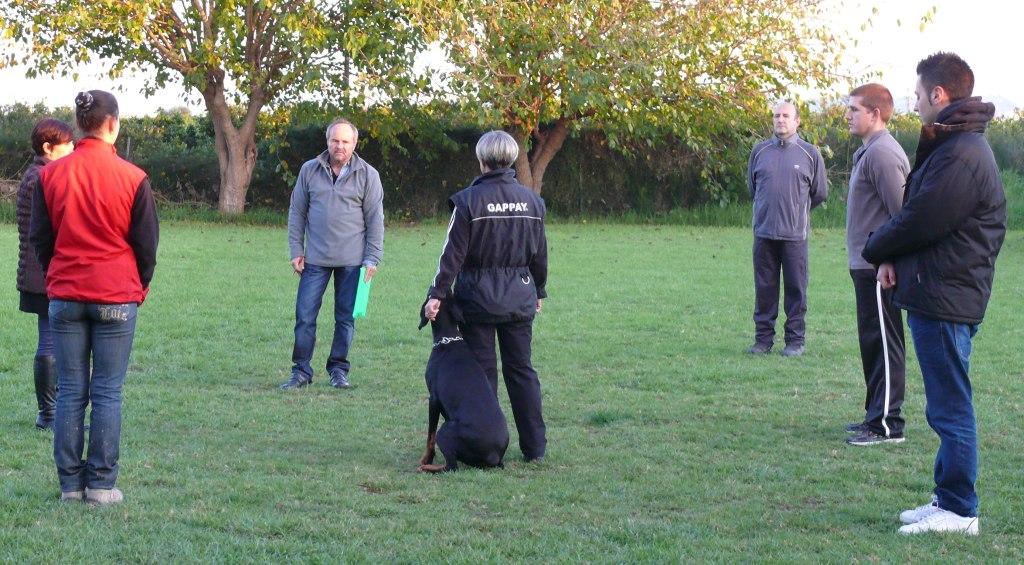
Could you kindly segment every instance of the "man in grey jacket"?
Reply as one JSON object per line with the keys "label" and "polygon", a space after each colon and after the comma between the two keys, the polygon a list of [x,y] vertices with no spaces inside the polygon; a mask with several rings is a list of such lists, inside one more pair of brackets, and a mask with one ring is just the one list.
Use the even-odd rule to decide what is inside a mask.
{"label": "man in grey jacket", "polygon": [[359,132],[351,122],[339,118],[326,127],[327,150],[301,167],[291,198],[289,213],[288,240],[292,267],[300,277],[296,302],[296,319],[292,374],[282,389],[300,388],[312,383],[313,371],[310,364],[315,343],[316,323],[324,292],[333,274],[335,297],[335,331],[326,367],[333,388],[348,388],[350,364],[348,354],[354,330],[353,307],[361,266],[366,268],[366,283],[376,274],[383,247],[383,192],[378,172],[355,153]]}
{"label": "man in grey jacket", "polygon": [[893,114],[894,106],[891,92],[881,84],[869,83],[854,89],[850,94],[846,116],[850,134],[862,140],[862,145],[854,154],[847,204],[847,246],[849,267],[855,293],[859,341],[866,391],[864,420],[845,427],[853,435],[846,440],[850,445],[863,446],[903,442],[904,421],[901,415],[905,384],[905,343],[901,312],[892,302],[892,289],[883,289],[877,284],[875,267],[862,258],[861,253],[869,235],[894,217],[902,206],[905,182],[910,169],[906,154],[887,129],[886,124]]}
{"label": "man in grey jacket", "polygon": [[804,352],[805,338],[806,289],[808,281],[808,245],[810,209],[822,203],[827,197],[826,171],[822,156],[816,147],[800,138],[797,132],[800,122],[797,108],[791,102],[782,102],[775,107],[773,113],[774,137],[759,143],[752,150],[748,166],[748,187],[753,203],[753,261],[755,285],[755,343],[746,350],[751,354],[768,354],[773,346],[779,298],[780,267],[784,281],[785,307],[786,315],[784,356],[798,356]]}

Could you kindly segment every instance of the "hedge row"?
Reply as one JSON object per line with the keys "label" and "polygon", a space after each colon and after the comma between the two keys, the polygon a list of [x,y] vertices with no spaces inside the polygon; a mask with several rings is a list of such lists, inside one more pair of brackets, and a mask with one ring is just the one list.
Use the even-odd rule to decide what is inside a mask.
{"label": "hedge row", "polygon": [[[728,189],[713,201],[701,177],[697,159],[680,143],[668,137],[654,144],[638,143],[627,152],[612,149],[599,130],[588,129],[571,136],[545,175],[543,194],[550,210],[562,216],[643,215],[664,213],[676,209],[745,200],[745,148],[722,148],[738,156],[726,179],[716,179]],[[434,122],[418,131],[389,136],[384,142],[364,126],[358,153],[381,172],[389,217],[414,219],[442,214],[446,198],[478,174],[473,148],[481,129]],[[155,190],[168,202],[211,204],[216,203],[219,177],[211,124],[206,116],[194,116],[181,112],[162,112],[152,117],[124,118],[118,151],[150,174]],[[324,150],[323,125],[334,115],[308,109],[267,117],[261,125],[256,169],[248,197],[249,205],[279,210],[287,208],[294,175],[303,162]],[[0,108],[0,178],[17,179],[32,157],[27,138],[35,121],[48,114],[70,121],[70,110],[16,105]],[[828,148],[825,152],[835,197],[842,199],[852,156],[860,141],[847,136],[840,111],[834,109],[804,118],[806,134]],[[997,120],[987,133],[1002,168],[1024,173],[1024,117]],[[919,128],[915,115],[895,117],[890,127],[913,160]],[[356,115],[354,121],[359,125],[378,117]]]}

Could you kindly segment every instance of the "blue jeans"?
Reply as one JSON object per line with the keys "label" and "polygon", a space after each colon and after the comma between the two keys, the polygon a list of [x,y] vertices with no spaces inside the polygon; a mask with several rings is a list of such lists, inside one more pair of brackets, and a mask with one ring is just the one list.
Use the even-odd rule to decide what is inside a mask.
{"label": "blue jeans", "polygon": [[[62,492],[113,488],[117,479],[121,422],[122,390],[135,331],[137,308],[136,303],[118,304],[98,304],[50,300],[49,315],[54,341],[58,383],[54,429],[54,456]],[[83,461],[85,409],[92,402],[87,459]]]}
{"label": "blue jeans", "polygon": [[306,263],[299,282],[296,304],[295,340],[293,351],[293,372],[299,371],[312,379],[313,371],[310,364],[316,340],[316,324],[324,293],[333,273],[334,277],[334,307],[335,329],[330,353],[326,366],[328,372],[335,368],[340,368],[347,372],[351,368],[347,357],[354,332],[353,310],[360,269],[360,266],[348,267],[323,267]]}
{"label": "blue jeans", "polygon": [[908,313],[908,320],[922,373],[926,398],[926,416],[929,424],[939,436],[940,442],[934,465],[935,494],[938,498],[939,507],[963,516],[977,516],[978,498],[975,489],[978,466],[977,436],[971,385],[968,374],[972,340],[978,329],[977,325],[956,323],[928,318],[914,313]]}
{"label": "blue jeans", "polygon": [[51,333],[49,320],[47,314],[39,314],[37,317],[37,325],[38,337],[37,348],[35,356],[39,357],[54,356],[54,347],[52,333]]}

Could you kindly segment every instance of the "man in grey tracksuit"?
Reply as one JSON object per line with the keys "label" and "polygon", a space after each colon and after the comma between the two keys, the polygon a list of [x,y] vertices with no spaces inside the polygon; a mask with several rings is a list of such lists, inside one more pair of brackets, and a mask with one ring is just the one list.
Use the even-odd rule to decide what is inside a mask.
{"label": "man in grey tracksuit", "polygon": [[816,147],[800,138],[797,131],[800,121],[795,104],[784,102],[775,106],[773,114],[774,137],[759,143],[752,150],[748,166],[748,187],[753,203],[753,260],[755,291],[755,343],[746,350],[752,354],[767,354],[773,346],[779,298],[780,268],[784,279],[786,322],[784,356],[797,356],[803,354],[805,341],[806,288],[808,283],[808,245],[810,209],[822,203],[827,197],[826,169],[822,156]]}
{"label": "man in grey tracksuit", "polygon": [[854,154],[847,203],[847,245],[849,268],[855,293],[859,342],[866,392],[863,421],[848,425],[845,430],[852,435],[846,441],[851,445],[862,446],[903,442],[904,421],[901,415],[905,384],[905,343],[901,312],[892,302],[893,289],[880,289],[876,283],[876,267],[866,261],[861,254],[869,235],[897,215],[902,206],[905,184],[910,168],[906,153],[885,127],[895,107],[890,91],[880,84],[870,83],[855,88],[850,94],[846,116],[850,134],[862,140],[862,145]]}
{"label": "man in grey tracksuit", "polygon": [[310,363],[316,338],[316,321],[326,287],[334,275],[334,297],[335,331],[326,367],[331,385],[337,388],[348,388],[349,359],[348,354],[354,331],[353,308],[361,267],[366,267],[366,282],[374,275],[382,254],[384,232],[381,182],[378,172],[354,153],[359,132],[348,120],[337,120],[327,127],[327,150],[301,167],[292,195],[289,212],[288,239],[292,268],[300,276],[296,304],[296,319],[292,375],[281,387],[292,390],[312,383],[313,371]]}

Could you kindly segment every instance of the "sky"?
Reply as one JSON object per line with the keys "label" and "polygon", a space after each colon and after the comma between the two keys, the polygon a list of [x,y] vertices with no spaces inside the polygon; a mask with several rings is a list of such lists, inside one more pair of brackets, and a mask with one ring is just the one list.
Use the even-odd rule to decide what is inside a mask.
{"label": "sky", "polygon": [[[1024,107],[1024,76],[1015,65],[1016,56],[1010,52],[1020,31],[1020,22],[1024,20],[1024,2],[1011,0],[826,0],[832,7],[829,25],[840,31],[846,30],[855,42],[850,43],[844,65],[850,74],[879,73],[877,80],[889,87],[896,99],[913,99],[916,62],[936,51],[951,51],[960,55],[971,65],[976,77],[975,94],[988,99],[1000,98],[997,108],[1004,113],[1018,106]],[[101,64],[79,69],[80,80],[58,77],[24,78],[24,68],[0,69],[0,105],[42,102],[49,106],[70,106],[76,92],[95,88],[112,90],[117,94],[123,115],[151,114],[158,108],[188,107],[194,111],[204,111],[201,100],[197,93],[187,93],[181,86],[172,86],[147,99],[139,93],[143,79],[138,77],[118,80],[123,90],[116,90],[110,80],[101,76]],[[921,18],[934,7],[936,11],[933,19],[920,31]],[[860,27],[870,19],[871,23],[865,30]]]}

